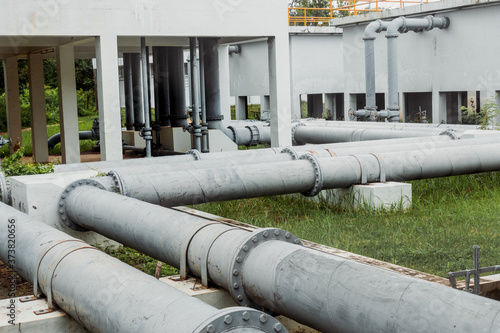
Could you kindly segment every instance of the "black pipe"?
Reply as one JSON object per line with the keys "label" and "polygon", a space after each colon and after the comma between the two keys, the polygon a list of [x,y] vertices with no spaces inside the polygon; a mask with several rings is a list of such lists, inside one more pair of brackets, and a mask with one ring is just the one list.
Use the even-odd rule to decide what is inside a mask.
{"label": "black pipe", "polygon": [[188,125],[187,121],[188,117],[186,112],[185,89],[184,66],[184,56],[182,47],[168,47],[168,68],[169,78],[170,110],[171,127],[183,127]]}
{"label": "black pipe", "polygon": [[128,130],[134,130],[134,110],[133,83],[132,74],[131,53],[124,53],[123,56],[124,80],[125,103],[126,115],[126,121],[125,125]]}
{"label": "black pipe", "polygon": [[168,60],[168,53],[166,47],[153,47],[153,57],[155,80],[155,122],[160,124],[162,126],[170,126],[170,100],[169,83]]}
{"label": "black pipe", "polygon": [[143,97],[142,87],[141,66],[141,58],[140,54],[136,53],[131,53],[132,78],[133,95],[134,107],[134,127],[137,131],[144,127]]}

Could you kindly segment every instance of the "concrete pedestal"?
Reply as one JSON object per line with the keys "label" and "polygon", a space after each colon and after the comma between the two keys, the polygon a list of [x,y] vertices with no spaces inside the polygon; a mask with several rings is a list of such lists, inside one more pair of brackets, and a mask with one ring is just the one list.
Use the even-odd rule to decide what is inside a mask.
{"label": "concrete pedestal", "polygon": [[144,148],[146,147],[146,143],[144,139],[144,138],[139,135],[139,131],[129,130],[123,130],[122,133],[122,139],[125,144],[131,146],[139,147],[140,148]]}
{"label": "concrete pedestal", "polygon": [[229,151],[235,151],[239,148],[235,143],[220,130],[208,130],[208,147],[210,153],[216,152]]}
{"label": "concrete pedestal", "polygon": [[[168,150],[177,152],[184,153],[188,151],[192,148],[192,142],[191,135],[188,131],[184,131],[182,127],[161,127],[160,136],[160,142],[163,148]],[[154,142],[156,140],[155,135],[153,135]]]}
{"label": "concrete pedestal", "polygon": [[312,200],[324,201],[333,205],[339,205],[345,207],[352,207],[356,209],[363,209],[367,208],[374,209],[389,209],[393,208],[406,210],[411,207],[412,197],[412,191],[411,184],[395,182],[389,182],[385,183],[375,183],[364,185],[355,185],[350,188],[344,189],[335,189],[322,191]]}

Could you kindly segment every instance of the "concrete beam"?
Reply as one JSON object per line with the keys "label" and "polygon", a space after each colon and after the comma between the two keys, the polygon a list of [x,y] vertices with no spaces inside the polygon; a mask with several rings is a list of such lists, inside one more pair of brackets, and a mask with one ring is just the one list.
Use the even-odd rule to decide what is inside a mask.
{"label": "concrete beam", "polygon": [[62,163],[67,164],[80,162],[80,151],[78,131],[78,123],[77,100],[76,88],[75,67],[74,46],[58,46],[56,50],[57,67],[59,88],[59,107],[60,119],[61,145]]}
{"label": "concrete beam", "polygon": [[291,129],[291,117],[290,113],[291,101],[290,67],[289,50],[289,40],[288,36],[281,36],[271,37],[268,40],[269,72],[270,102],[270,121],[272,130],[271,137],[271,146],[276,147],[292,146]]}
{"label": "concrete beam", "polygon": [[21,110],[20,105],[19,83],[18,66],[16,57],[11,57],[4,60],[4,74],[6,98],[7,118],[7,122],[8,134],[11,141],[10,145],[10,153],[12,154],[20,148],[22,144]]}
{"label": "concrete beam", "polygon": [[28,54],[28,68],[30,96],[31,116],[32,138],[33,156],[35,162],[48,162],[48,146],[47,142],[48,138],[47,132],[46,113],[46,107],[44,81],[43,56],[40,52],[33,54]]}
{"label": "concrete beam", "polygon": [[99,108],[100,134],[101,161],[122,160],[121,122],[120,95],[119,91],[118,70],[118,54],[117,37],[113,35],[103,35],[96,38],[97,77]]}

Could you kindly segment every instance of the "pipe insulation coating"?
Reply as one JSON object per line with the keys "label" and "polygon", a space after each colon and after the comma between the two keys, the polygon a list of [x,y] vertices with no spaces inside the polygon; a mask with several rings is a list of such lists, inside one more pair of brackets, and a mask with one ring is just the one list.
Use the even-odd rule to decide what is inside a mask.
{"label": "pipe insulation coating", "polygon": [[72,220],[83,227],[93,230],[164,262],[183,269],[196,276],[206,276],[216,284],[230,291],[238,303],[244,305],[249,300],[249,305],[256,305],[284,315],[323,332],[451,332],[467,332],[473,328],[479,332],[496,333],[500,323],[500,302],[494,301],[437,284],[402,275],[297,245],[294,236],[278,229],[261,229],[253,232],[161,207],[94,188],[82,186],[71,192],[67,199],[67,213]]}
{"label": "pipe insulation coating", "polygon": [[[32,218],[4,204],[0,204],[0,238],[2,244],[13,243],[8,241],[11,234],[15,234],[15,269],[26,281],[34,281],[34,286],[47,295],[50,307],[53,302],[88,330],[95,333],[120,332],[180,332],[184,333],[229,332],[247,333],[278,332],[277,327],[283,332],[287,330],[273,317],[256,310],[236,307],[219,310],[123,263],[111,257],[83,242]],[[0,258],[4,263],[9,263],[9,248],[3,245],[0,249]]]}

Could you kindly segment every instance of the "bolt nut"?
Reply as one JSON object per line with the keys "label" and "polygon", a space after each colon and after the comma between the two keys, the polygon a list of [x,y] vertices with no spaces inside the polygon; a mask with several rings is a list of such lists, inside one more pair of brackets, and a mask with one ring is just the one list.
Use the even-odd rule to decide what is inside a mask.
{"label": "bolt nut", "polygon": [[237,297],[238,301],[242,301],[243,300],[243,296],[242,295],[238,295]]}
{"label": "bolt nut", "polygon": [[274,232],[275,237],[276,236],[279,236],[280,234],[280,230],[276,229]]}
{"label": "bolt nut", "polygon": [[234,283],[233,286],[234,289],[238,289],[239,288],[239,284],[238,283]]}
{"label": "bolt nut", "polygon": [[240,263],[244,260],[240,257],[237,257],[236,260],[237,263]]}
{"label": "bolt nut", "polygon": [[224,323],[228,325],[231,324],[232,320],[232,317],[230,315],[226,315],[224,318]]}
{"label": "bolt nut", "polygon": [[264,231],[263,233],[263,237],[268,237],[268,231]]}
{"label": "bolt nut", "polygon": [[266,323],[268,319],[267,316],[268,315],[263,314],[261,316],[260,314],[259,321],[262,323]]}
{"label": "bolt nut", "polygon": [[248,321],[250,318],[250,313],[248,311],[244,311],[246,312],[243,312],[242,317],[244,321]]}
{"label": "bolt nut", "polygon": [[210,333],[214,333],[216,329],[214,325],[208,325],[207,328],[207,332]]}
{"label": "bolt nut", "polygon": [[285,238],[287,238],[287,239],[291,237],[291,234],[288,232],[285,233]]}
{"label": "bolt nut", "polygon": [[255,236],[253,237],[252,238],[252,242],[256,243],[258,240],[259,239]]}
{"label": "bolt nut", "polygon": [[239,271],[235,269],[233,272],[233,274],[234,276],[238,276],[239,275]]}
{"label": "bolt nut", "polygon": [[244,245],[242,249],[243,249],[244,252],[248,252],[249,250],[248,246],[246,245]]}
{"label": "bolt nut", "polygon": [[282,331],[283,327],[282,324],[278,323],[276,323],[273,328],[274,328],[275,331],[278,332]]}
{"label": "bolt nut", "polygon": [[300,240],[299,239],[295,239],[294,242],[294,243],[298,245],[299,243],[300,245]]}

